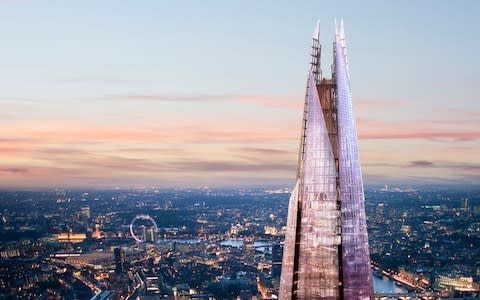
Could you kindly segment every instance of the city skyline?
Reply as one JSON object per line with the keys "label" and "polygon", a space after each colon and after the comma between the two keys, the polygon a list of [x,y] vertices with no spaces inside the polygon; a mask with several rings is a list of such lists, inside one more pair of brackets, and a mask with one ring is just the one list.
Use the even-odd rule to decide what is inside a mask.
{"label": "city skyline", "polygon": [[[200,4],[187,1],[168,5],[151,1],[139,6],[133,2],[85,2],[48,4],[42,1],[1,1],[0,6],[0,33],[3,37],[0,100],[0,188],[176,186],[217,186],[290,185],[294,182],[300,110],[302,106],[308,44],[304,42],[316,20],[324,20],[321,41],[328,50],[334,17],[344,17],[350,44],[349,57],[355,68],[352,72],[360,154],[366,184],[456,183],[475,184],[480,178],[480,163],[477,156],[480,134],[476,126],[480,118],[480,104],[477,94],[479,60],[474,59],[479,45],[476,16],[479,6],[474,0],[457,3],[427,1],[414,5],[371,1],[366,4],[348,2],[332,5],[313,1],[294,6],[284,2],[222,4],[214,1]],[[324,51],[323,62],[331,61],[331,51]]]}

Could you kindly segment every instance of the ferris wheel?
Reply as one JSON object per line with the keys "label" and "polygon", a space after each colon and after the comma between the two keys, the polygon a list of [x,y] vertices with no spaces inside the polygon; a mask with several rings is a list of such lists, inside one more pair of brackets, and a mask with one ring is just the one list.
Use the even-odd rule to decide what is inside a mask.
{"label": "ferris wheel", "polygon": [[147,221],[151,223],[155,234],[158,232],[158,227],[154,219],[150,216],[146,214],[140,214],[142,215],[138,215],[131,221],[130,226],[130,232],[131,236],[139,243],[143,243],[147,241],[145,239],[146,237],[144,235],[143,239],[136,235],[134,229],[135,223],[138,221],[143,220]]}

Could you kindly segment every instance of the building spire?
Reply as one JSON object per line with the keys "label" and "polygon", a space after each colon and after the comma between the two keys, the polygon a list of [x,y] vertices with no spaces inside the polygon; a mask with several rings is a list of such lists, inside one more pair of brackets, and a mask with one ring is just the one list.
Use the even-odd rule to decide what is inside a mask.
{"label": "building spire", "polygon": [[321,56],[321,46],[319,41],[320,29],[320,25],[318,20],[316,26],[316,27],[312,36],[312,45],[311,54],[310,71],[313,73],[316,83],[320,83],[322,73],[320,64]]}
{"label": "building spire", "polygon": [[343,17],[341,20],[339,32],[339,38],[343,52],[344,58],[345,56],[345,61],[347,73],[348,78],[350,78],[347,51],[345,35],[343,20]]}
{"label": "building spire", "polygon": [[344,25],[343,18],[341,18],[340,29],[340,34],[342,38],[343,40],[345,36],[344,33]]}
{"label": "building spire", "polygon": [[313,39],[319,40],[320,30],[320,24],[319,19],[316,24],[316,27],[314,32],[312,36],[312,40]]}

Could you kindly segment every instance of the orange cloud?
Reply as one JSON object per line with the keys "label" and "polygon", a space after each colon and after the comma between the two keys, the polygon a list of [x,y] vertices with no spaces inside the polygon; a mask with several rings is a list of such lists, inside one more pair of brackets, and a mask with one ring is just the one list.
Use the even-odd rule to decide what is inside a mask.
{"label": "orange cloud", "polygon": [[195,128],[189,127],[167,128],[149,129],[151,128],[139,128],[135,129],[118,127],[91,127],[81,124],[68,124],[52,127],[48,125],[43,127],[41,124],[33,124],[30,126],[5,126],[0,129],[0,133],[7,135],[14,133],[15,136],[34,141],[39,141],[49,143],[55,142],[76,143],[124,142],[187,143],[243,143],[267,141],[282,140],[289,140],[298,133],[294,130],[271,130],[267,129],[255,131],[256,130],[245,130],[230,128],[225,129],[204,127],[200,125]]}

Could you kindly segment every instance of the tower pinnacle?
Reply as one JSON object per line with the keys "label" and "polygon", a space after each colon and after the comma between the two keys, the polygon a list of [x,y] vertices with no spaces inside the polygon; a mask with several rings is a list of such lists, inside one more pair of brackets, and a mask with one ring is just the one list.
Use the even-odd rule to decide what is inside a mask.
{"label": "tower pinnacle", "polygon": [[311,60],[310,65],[310,70],[313,74],[314,78],[317,83],[320,81],[322,74],[320,63],[321,63],[321,46],[319,41],[320,27],[319,21],[317,21],[316,27],[312,36]]}

